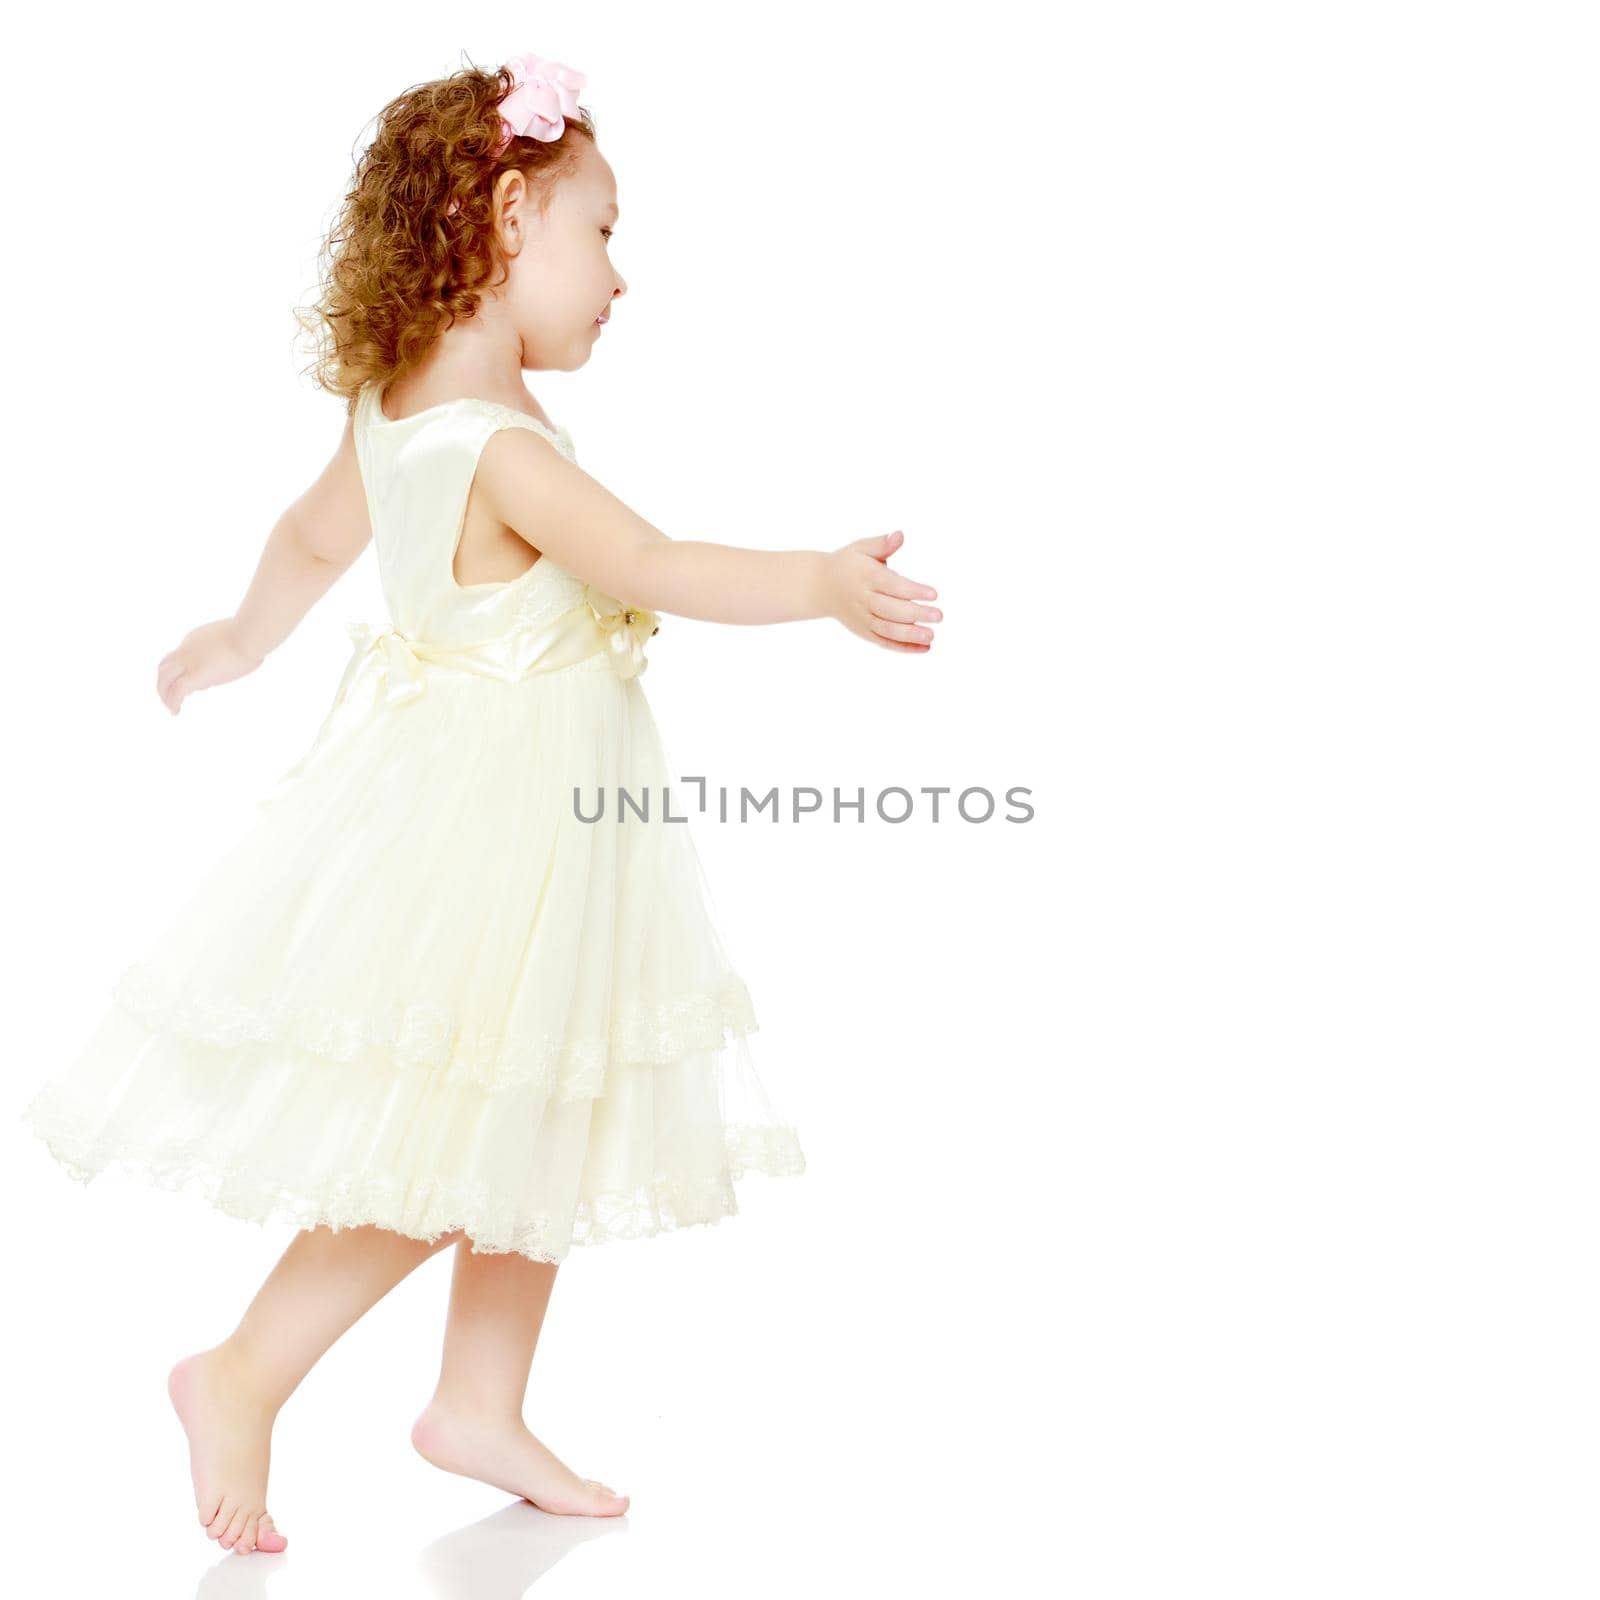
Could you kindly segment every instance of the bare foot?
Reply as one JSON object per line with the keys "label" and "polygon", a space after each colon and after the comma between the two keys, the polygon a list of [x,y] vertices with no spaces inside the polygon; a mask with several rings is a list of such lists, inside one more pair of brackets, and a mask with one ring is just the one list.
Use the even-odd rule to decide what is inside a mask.
{"label": "bare foot", "polygon": [[276,1530],[265,1504],[274,1409],[250,1393],[248,1386],[231,1372],[219,1348],[186,1357],[173,1367],[168,1379],[168,1393],[189,1440],[191,1470],[199,1519],[220,1546],[244,1553],[257,1549],[270,1554],[285,1549],[288,1539]]}
{"label": "bare foot", "polygon": [[625,1512],[630,1500],[597,1480],[580,1478],[527,1429],[520,1418],[491,1417],[448,1406],[435,1399],[416,1420],[411,1431],[412,1444],[425,1459],[444,1470],[474,1478],[521,1497],[548,1512],[561,1515],[615,1516]]}

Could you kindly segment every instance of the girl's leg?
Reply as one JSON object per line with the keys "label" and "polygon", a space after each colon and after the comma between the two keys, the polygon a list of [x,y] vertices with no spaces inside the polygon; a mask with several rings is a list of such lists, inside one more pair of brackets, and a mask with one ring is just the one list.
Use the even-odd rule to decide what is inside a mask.
{"label": "girl's leg", "polygon": [[430,1243],[367,1224],[335,1230],[322,1225],[298,1233],[262,1285],[232,1334],[218,1346],[180,1360],[168,1376],[169,1393],[188,1436],[199,1519],[223,1547],[277,1552],[287,1544],[265,1507],[272,1424],[280,1408],[319,1358],[351,1326],[422,1261],[464,1237],[458,1229]]}
{"label": "girl's leg", "polygon": [[596,1480],[579,1478],[528,1430],[521,1417],[531,1362],[557,1272],[557,1265],[535,1261],[516,1253],[477,1253],[464,1241],[457,1247],[440,1375],[432,1400],[413,1425],[412,1440],[419,1453],[440,1468],[484,1481],[557,1514],[612,1516],[626,1511],[629,1500]]}

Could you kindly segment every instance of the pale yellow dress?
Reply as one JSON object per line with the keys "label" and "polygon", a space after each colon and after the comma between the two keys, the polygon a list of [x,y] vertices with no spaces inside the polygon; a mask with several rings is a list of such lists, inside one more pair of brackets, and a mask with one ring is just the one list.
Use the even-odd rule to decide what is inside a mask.
{"label": "pale yellow dress", "polygon": [[262,802],[248,829],[122,974],[82,1049],[44,1082],[22,1114],[72,1175],[85,1182],[107,1167],[198,1193],[234,1217],[337,1227],[369,1223],[424,1239],[462,1228],[477,1249],[558,1262],[570,1247],[647,1235],[736,1213],[734,1181],[748,1172],[798,1176],[806,1164],[797,1137],[758,1078],[747,1043],[757,1018],[713,927],[708,890],[638,671],[670,637],[671,619],[629,612],[544,557],[512,581],[459,585],[452,572],[468,491],[483,444],[500,427],[531,427],[572,460],[572,439],[516,409],[473,399],[452,400],[397,421],[384,417],[369,385],[353,421],[389,622],[351,626],[356,649],[317,741]]}

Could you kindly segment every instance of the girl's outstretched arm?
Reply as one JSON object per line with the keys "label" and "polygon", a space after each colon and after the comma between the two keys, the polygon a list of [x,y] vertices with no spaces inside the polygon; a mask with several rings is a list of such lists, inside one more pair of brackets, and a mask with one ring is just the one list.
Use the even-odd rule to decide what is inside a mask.
{"label": "girl's outstretched arm", "polygon": [[886,560],[898,546],[899,533],[859,540],[835,550],[766,551],[703,541],[673,540],[631,509],[534,431],[509,427],[490,436],[479,459],[476,479],[490,512],[562,568],[626,604],[702,620],[730,623],[772,623],[832,617],[860,636],[887,648],[925,651],[941,613],[917,602],[937,598],[935,589],[887,569]]}
{"label": "girl's outstretched arm", "polygon": [[235,680],[254,670],[291,632],[371,541],[370,519],[355,452],[353,425],[348,418],[337,451],[315,481],[285,510],[271,530],[247,591],[234,615],[196,627],[158,663],[157,693],[174,715],[191,691]]}

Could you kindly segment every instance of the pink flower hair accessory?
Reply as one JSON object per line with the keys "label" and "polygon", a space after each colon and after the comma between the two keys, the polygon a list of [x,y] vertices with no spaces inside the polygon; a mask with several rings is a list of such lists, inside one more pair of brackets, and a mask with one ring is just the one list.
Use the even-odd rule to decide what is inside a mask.
{"label": "pink flower hair accessory", "polygon": [[[550,142],[562,137],[566,117],[575,117],[579,111],[577,92],[587,83],[584,73],[529,52],[507,63],[513,74],[513,85],[499,101],[501,136],[494,155],[502,154],[514,136],[524,136]],[[444,213],[451,217],[459,211],[460,200],[452,198]]]}
{"label": "pink flower hair accessory", "polygon": [[584,74],[564,64],[527,52],[509,62],[514,78],[513,86],[499,101],[503,136],[496,153],[501,153],[513,136],[525,136],[549,142],[559,139],[563,135],[566,117],[576,117],[579,110],[577,94],[587,81]]}

